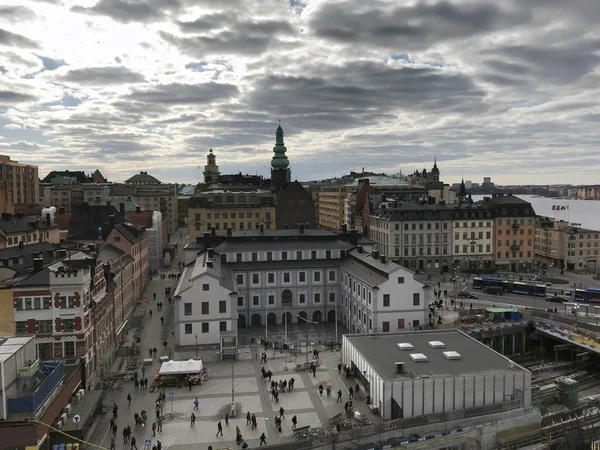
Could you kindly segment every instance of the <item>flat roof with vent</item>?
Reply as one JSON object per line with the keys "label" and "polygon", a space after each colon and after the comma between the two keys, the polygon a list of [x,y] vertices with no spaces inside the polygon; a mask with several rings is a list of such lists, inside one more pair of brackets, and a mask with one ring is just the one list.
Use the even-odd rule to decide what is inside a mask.
{"label": "flat roof with vent", "polygon": [[[414,332],[392,333],[385,333],[379,334],[375,337],[368,334],[350,334],[344,336],[356,349],[373,369],[386,381],[392,381],[402,379],[410,379],[414,376],[427,376],[431,378],[449,376],[460,377],[496,373],[523,373],[527,370],[479,342],[475,339],[458,330],[423,330]],[[396,374],[396,361],[404,361],[404,371]],[[402,349],[401,344],[409,344],[412,348]],[[414,356],[419,354],[423,355],[425,359]],[[443,343],[443,347],[438,347],[436,343]]]}
{"label": "flat roof with vent", "polygon": [[408,343],[398,343],[397,346],[400,350],[413,350],[414,348],[414,346],[412,344]]}
{"label": "flat roof with vent", "polygon": [[436,349],[441,348],[445,348],[445,346],[444,342],[440,341],[429,341],[428,344],[431,347]]}

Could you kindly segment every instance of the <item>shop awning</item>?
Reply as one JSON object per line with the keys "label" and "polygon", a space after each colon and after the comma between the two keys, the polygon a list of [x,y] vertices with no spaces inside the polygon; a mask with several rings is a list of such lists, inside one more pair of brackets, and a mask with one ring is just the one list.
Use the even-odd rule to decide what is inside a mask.
{"label": "shop awning", "polygon": [[202,371],[203,365],[202,360],[197,360],[191,359],[183,362],[181,366],[181,373],[189,374],[194,373],[199,373]]}
{"label": "shop awning", "polygon": [[182,363],[184,362],[180,361],[168,361],[163,363],[162,363],[161,367],[159,371],[159,375],[170,375],[182,373],[180,371]]}

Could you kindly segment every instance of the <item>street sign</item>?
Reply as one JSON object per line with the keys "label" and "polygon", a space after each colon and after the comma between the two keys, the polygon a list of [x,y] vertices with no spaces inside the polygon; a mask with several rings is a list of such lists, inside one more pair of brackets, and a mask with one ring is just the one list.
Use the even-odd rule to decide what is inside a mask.
{"label": "street sign", "polygon": [[146,439],[145,442],[145,446],[150,447],[151,445],[151,441],[150,439]]}
{"label": "street sign", "polygon": [[74,415],[72,420],[73,420],[74,423],[77,424],[80,422],[81,418],[79,415]]}
{"label": "street sign", "polygon": [[169,392],[169,397],[172,398],[174,397],[174,392],[170,391],[172,392]]}

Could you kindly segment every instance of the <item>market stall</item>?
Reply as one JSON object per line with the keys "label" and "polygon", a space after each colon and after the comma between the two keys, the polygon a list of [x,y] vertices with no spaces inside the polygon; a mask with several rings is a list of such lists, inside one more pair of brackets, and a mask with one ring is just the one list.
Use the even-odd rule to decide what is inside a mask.
{"label": "market stall", "polygon": [[190,381],[194,384],[200,384],[208,379],[207,370],[204,368],[201,360],[191,359],[187,361],[169,361],[163,362],[159,371],[157,380],[160,387],[171,386],[176,386],[181,387],[182,383],[188,384]]}

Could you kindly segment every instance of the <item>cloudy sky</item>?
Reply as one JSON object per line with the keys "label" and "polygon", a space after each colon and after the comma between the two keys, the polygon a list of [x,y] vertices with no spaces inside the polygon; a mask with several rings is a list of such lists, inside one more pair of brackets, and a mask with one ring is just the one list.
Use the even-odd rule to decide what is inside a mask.
{"label": "cloudy sky", "polygon": [[121,181],[144,169],[163,181],[198,182],[208,148],[213,148],[222,171],[267,174],[278,120],[283,124],[293,178],[309,180],[361,170],[407,173],[430,166],[436,156],[444,182],[491,176],[496,183],[599,183],[600,149],[600,10],[597,0],[423,0],[0,0],[0,152],[20,161],[39,165],[41,176],[54,169],[100,170],[112,181]]}

